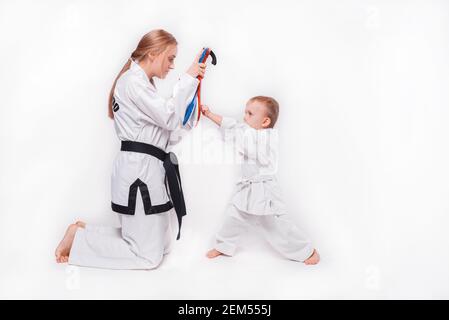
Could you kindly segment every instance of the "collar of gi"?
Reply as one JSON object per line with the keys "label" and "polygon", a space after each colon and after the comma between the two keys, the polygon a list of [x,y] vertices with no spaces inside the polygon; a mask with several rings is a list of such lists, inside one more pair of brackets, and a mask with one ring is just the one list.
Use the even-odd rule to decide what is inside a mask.
{"label": "collar of gi", "polygon": [[153,88],[156,89],[149,79],[146,73],[143,69],[138,63],[138,62],[130,58],[131,62],[130,69],[131,71],[137,74],[148,84]]}

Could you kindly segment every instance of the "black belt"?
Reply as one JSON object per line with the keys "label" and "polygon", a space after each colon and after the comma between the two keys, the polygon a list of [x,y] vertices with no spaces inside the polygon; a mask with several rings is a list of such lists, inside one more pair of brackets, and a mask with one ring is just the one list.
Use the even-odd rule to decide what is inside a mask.
{"label": "black belt", "polygon": [[[145,203],[149,202],[144,200],[144,207],[146,214],[150,214],[167,211],[174,206],[177,215],[179,228],[178,230],[177,241],[180,237],[180,234],[182,222],[182,217],[186,215],[186,208],[182,189],[181,180],[177,159],[175,154],[171,152],[167,153],[163,150],[155,146],[144,143],[132,141],[121,141],[121,151],[126,151],[144,153],[153,156],[162,161],[166,172],[166,181],[170,190],[170,194],[173,204],[169,203],[156,206],[151,206],[151,202],[145,209]],[[147,197],[148,190],[145,184],[138,178],[134,184],[135,188],[135,195],[139,187],[142,195],[142,199]],[[112,204],[112,209],[117,212],[124,213],[119,211],[127,211],[125,210],[121,210],[119,205]],[[131,195],[132,185],[130,189],[130,197]]]}

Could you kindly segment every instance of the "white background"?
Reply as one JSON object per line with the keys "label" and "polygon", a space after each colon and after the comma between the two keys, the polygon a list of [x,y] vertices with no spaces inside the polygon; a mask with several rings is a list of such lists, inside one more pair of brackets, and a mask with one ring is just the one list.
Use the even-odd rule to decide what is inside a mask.
{"label": "white background", "polygon": [[[0,171],[0,298],[48,298],[71,299],[85,298],[200,299],[206,298],[291,299],[346,299],[449,298],[449,1],[220,1],[0,1],[0,9]],[[159,269],[152,271],[113,271],[56,265],[53,253],[67,225],[81,218],[89,223],[113,225],[118,222],[110,208],[110,170],[119,145],[111,120],[107,118],[107,99],[111,83],[145,32],[162,27],[175,35],[179,44],[175,70],[158,86],[165,96],[202,46],[210,46],[218,56],[218,66],[209,66],[203,85],[203,101],[218,113],[241,118],[246,100],[259,94],[275,96],[281,105],[279,128],[281,143],[279,177],[291,216],[308,232],[322,256],[322,263],[314,268],[282,259],[252,233],[247,237],[236,257],[211,260],[204,258],[231,194],[237,167],[220,156],[223,147],[212,124],[206,118],[178,147],[189,214],[184,221],[183,236]]]}

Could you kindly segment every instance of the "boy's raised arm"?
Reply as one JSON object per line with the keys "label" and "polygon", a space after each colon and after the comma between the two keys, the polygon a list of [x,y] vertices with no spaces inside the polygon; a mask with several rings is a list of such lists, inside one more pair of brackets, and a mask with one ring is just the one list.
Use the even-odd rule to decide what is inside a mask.
{"label": "boy's raised arm", "polygon": [[214,122],[219,126],[221,126],[222,121],[223,117],[217,114],[215,114],[211,112],[209,107],[205,105],[202,105],[202,114]]}

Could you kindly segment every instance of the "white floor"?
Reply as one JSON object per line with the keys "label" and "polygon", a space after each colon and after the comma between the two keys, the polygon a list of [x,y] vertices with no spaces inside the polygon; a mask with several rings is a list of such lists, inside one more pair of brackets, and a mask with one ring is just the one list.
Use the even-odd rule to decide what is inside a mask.
{"label": "white floor", "polygon": [[[400,253],[394,258],[382,261],[370,265],[356,252],[357,244],[349,244],[346,251],[342,246],[343,242],[339,238],[321,248],[322,262],[317,266],[308,266],[283,259],[274,252],[253,233],[245,237],[242,248],[235,257],[220,257],[214,260],[209,260],[203,255],[208,248],[207,241],[187,226],[184,230],[182,241],[178,241],[172,253],[167,256],[159,269],[150,271],[116,271],[76,267],[56,264],[53,259],[53,248],[57,241],[56,236],[63,231],[55,229],[54,234],[48,234],[40,228],[26,233],[27,240],[42,237],[40,242],[30,242],[27,251],[11,245],[1,252],[7,255],[0,260],[10,262],[3,265],[0,277],[0,298],[5,299],[186,299],[416,299],[432,299],[449,298],[448,272],[446,266],[438,262],[436,249],[431,248],[422,261],[412,261]],[[440,251],[440,259],[448,254]]]}

